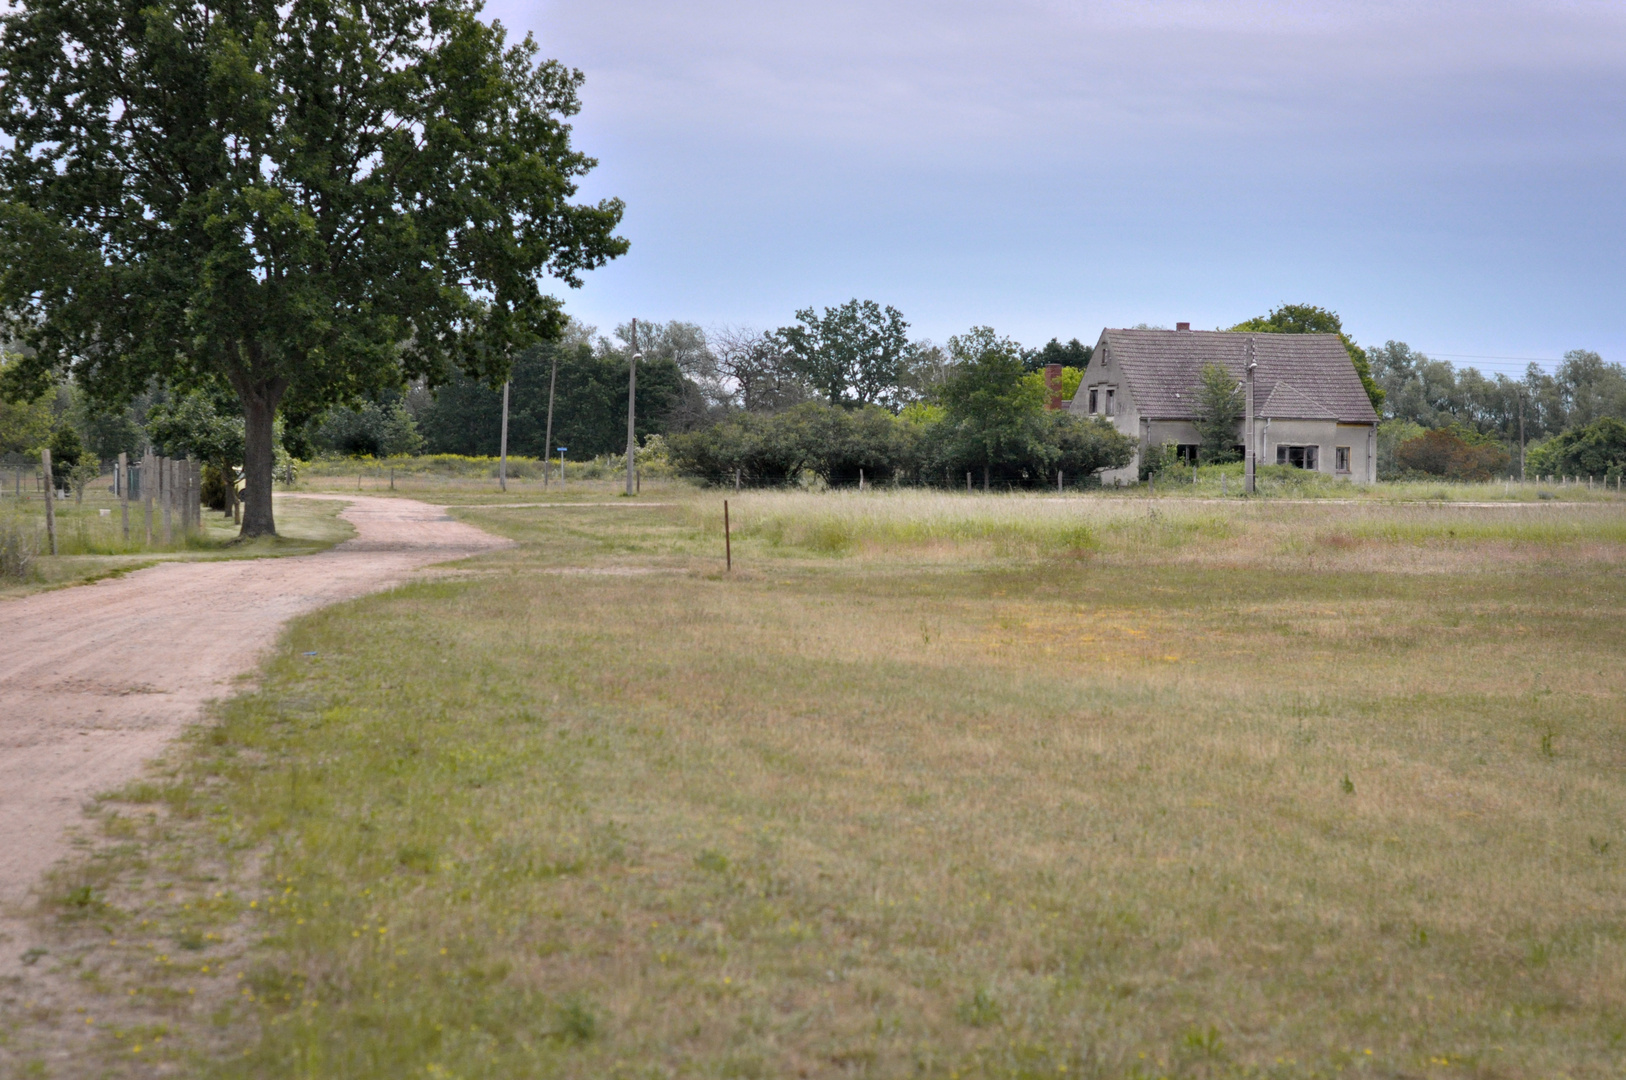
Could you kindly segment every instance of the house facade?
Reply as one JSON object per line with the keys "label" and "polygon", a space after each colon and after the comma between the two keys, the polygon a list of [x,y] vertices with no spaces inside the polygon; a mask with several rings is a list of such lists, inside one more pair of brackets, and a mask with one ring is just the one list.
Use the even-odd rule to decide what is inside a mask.
{"label": "house facade", "polygon": [[[1249,342],[1255,356],[1255,421],[1252,433],[1258,464],[1290,465],[1366,483],[1376,480],[1376,413],[1342,341],[1336,335],[1191,331],[1185,322],[1175,330],[1103,329],[1070,408],[1074,414],[1106,416],[1121,432],[1137,440],[1137,456],[1126,468],[1102,473],[1104,483],[1136,482],[1147,452],[1171,442],[1184,459],[1194,463],[1200,438],[1196,426],[1202,370],[1217,363],[1243,382]],[[1238,442],[1247,437],[1238,423]]]}

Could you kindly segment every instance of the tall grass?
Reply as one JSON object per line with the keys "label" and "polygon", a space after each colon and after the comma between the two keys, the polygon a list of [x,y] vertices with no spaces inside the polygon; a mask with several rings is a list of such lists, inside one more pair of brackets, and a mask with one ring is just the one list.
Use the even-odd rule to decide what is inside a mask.
{"label": "tall grass", "polygon": [[[742,531],[734,576],[721,573],[719,493],[645,511],[459,510],[520,542],[477,563],[489,573],[410,586],[301,619],[257,682],[107,818],[127,862],[91,862],[52,895],[93,945],[73,970],[94,972],[96,1030],[163,1019],[174,1072],[213,1077],[864,1076],[1237,1080],[1363,1077],[1615,1080],[1624,1044],[1626,790],[1620,773],[1621,543],[1542,543],[1575,559],[1500,563],[1502,535],[1434,539],[1433,522],[1609,521],[1607,508],[1224,504],[900,493],[730,494]],[[1419,577],[1370,572],[1369,550],[1407,558],[1442,547],[1461,551]],[[1079,573],[1033,573],[1082,527],[1094,545]],[[955,573],[894,557],[935,550],[980,556]],[[129,1043],[107,1035],[109,1058],[132,1060]],[[1357,531],[1400,522],[1393,540]]]}

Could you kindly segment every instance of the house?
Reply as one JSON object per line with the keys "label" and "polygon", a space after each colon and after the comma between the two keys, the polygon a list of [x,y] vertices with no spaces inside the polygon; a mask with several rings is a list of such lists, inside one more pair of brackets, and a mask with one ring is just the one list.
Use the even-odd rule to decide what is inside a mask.
{"label": "house", "polygon": [[[1254,437],[1257,463],[1289,465],[1365,482],[1376,480],[1376,413],[1340,337],[1329,334],[1287,334],[1191,331],[1188,323],[1179,323],[1176,330],[1103,329],[1070,408],[1075,415],[1103,415],[1138,443],[1136,458],[1125,469],[1103,472],[1104,483],[1135,482],[1147,450],[1172,442],[1184,460],[1195,462],[1199,440],[1196,425],[1201,371],[1209,364],[1221,364],[1242,383],[1248,346],[1251,341],[1256,362]],[[1238,422],[1238,443],[1244,437]]]}

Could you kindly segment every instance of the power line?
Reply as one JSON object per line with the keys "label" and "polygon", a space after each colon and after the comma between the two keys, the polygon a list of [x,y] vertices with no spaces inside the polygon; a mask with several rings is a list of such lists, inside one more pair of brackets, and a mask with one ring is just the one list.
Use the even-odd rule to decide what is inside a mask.
{"label": "power line", "polygon": [[1460,354],[1436,352],[1420,348],[1418,351],[1432,357],[1437,356],[1441,357],[1536,362],[1541,363],[1561,363],[1563,358],[1532,357],[1514,356],[1499,356],[1480,354]]}

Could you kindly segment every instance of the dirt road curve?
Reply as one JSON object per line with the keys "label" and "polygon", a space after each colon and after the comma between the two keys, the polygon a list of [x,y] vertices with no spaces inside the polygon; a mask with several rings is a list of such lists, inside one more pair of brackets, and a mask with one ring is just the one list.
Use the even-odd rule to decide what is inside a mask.
{"label": "dirt road curve", "polygon": [[64,833],[87,798],[139,776],[141,766],[199,714],[203,704],[228,692],[232,677],[251,669],[290,618],[322,606],[400,583],[416,568],[500,547],[508,542],[448,518],[443,508],[408,500],[348,496],[342,516],[356,527],[358,536],[320,555],[274,559],[163,564],[119,578],[0,603],[0,975],[14,962],[20,925],[7,917],[42,872],[67,851]]}

